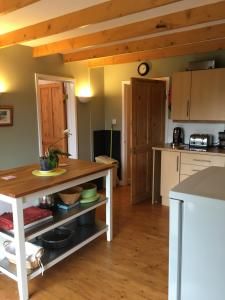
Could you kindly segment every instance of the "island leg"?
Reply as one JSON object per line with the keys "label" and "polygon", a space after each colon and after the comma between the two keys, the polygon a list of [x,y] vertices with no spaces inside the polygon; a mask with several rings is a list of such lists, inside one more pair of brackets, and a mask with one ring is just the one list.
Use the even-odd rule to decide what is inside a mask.
{"label": "island leg", "polygon": [[20,300],[29,300],[28,289],[27,275],[26,264],[25,243],[24,230],[23,209],[23,200],[20,198],[16,199],[13,199],[12,209],[13,211],[14,234],[15,240],[16,254],[16,258],[17,264],[16,262],[17,272],[17,280],[19,295]]}
{"label": "island leg", "polygon": [[113,170],[111,169],[109,169],[106,178],[106,196],[108,200],[107,199],[106,206],[106,225],[108,226],[107,235],[107,241],[111,241],[113,237]]}

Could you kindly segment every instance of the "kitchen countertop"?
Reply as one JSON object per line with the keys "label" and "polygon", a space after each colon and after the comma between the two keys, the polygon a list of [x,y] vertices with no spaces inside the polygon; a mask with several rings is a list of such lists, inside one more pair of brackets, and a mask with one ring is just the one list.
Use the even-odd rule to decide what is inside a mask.
{"label": "kitchen countertop", "polygon": [[210,167],[203,170],[191,176],[174,187],[170,192],[170,198],[177,199],[185,201],[192,201],[195,199],[198,201],[208,199],[212,200],[216,199],[225,201],[225,193],[224,189],[225,179],[225,168],[217,167]]}
{"label": "kitchen countertop", "polygon": [[197,151],[191,150],[189,149],[189,145],[177,146],[179,147],[172,148],[171,144],[160,144],[152,147],[153,150],[166,151],[172,151],[188,153],[193,153],[205,155],[210,154],[210,155],[225,156],[225,149],[218,147],[214,146],[214,147],[207,148],[209,149],[206,151]]}
{"label": "kitchen countertop", "polygon": [[[61,168],[67,169],[65,173],[61,175],[53,177],[41,176],[43,177],[33,176],[32,171],[39,168],[38,164],[29,165],[8,170],[0,171],[0,194],[15,198],[21,197],[36,192],[52,187],[59,184],[63,184],[76,179],[83,177],[112,168],[112,165],[93,162],[75,159],[68,159],[68,165]],[[1,177],[11,175],[15,176],[15,179],[9,180],[5,180]]]}

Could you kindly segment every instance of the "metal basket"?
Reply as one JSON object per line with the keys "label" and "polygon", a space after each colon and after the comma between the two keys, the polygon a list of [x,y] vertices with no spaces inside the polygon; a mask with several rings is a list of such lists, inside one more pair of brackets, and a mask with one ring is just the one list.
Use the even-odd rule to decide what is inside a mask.
{"label": "metal basket", "polygon": [[[29,269],[35,269],[39,267],[42,267],[41,258],[44,252],[44,250],[43,248],[28,242],[25,243],[26,249],[26,268]],[[4,246],[5,256],[11,263],[15,264],[17,263],[16,252],[15,247],[13,242],[9,241],[4,241],[3,246]]]}

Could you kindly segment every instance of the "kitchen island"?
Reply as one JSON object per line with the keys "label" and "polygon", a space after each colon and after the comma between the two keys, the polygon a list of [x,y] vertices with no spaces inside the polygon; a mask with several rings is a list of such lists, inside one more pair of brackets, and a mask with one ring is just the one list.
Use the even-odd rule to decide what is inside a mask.
{"label": "kitchen island", "polygon": [[[42,263],[44,270],[48,269],[102,234],[106,232],[108,241],[112,241],[112,169],[110,165],[94,163],[87,161],[70,159],[65,167],[64,165],[65,173],[58,176],[35,176],[31,173],[36,169],[39,169],[39,165],[30,165],[0,172],[0,207],[1,213],[7,211],[11,208],[13,215],[14,233],[9,233],[4,231],[0,231],[0,236],[7,240],[14,240],[16,251],[16,266],[11,263],[5,258],[0,261],[0,271],[14,280],[18,282],[18,287],[20,300],[26,300],[29,298],[28,287],[28,280],[33,278],[41,274],[41,269],[26,270],[25,241],[32,241],[42,234],[62,225],[71,225],[76,218],[102,205],[106,204],[106,225],[102,222],[97,222],[92,227],[88,226],[86,230],[82,228],[81,232],[75,232],[73,241],[71,245],[58,251],[54,251],[54,255],[47,250],[44,254]],[[34,205],[38,205],[40,197],[59,192],[66,189],[101,177],[106,177],[106,190],[105,197],[88,205],[72,209],[67,213],[55,215],[52,220],[47,222],[28,231],[24,231],[23,209]],[[13,178],[7,181],[3,178],[11,175]]]}
{"label": "kitchen island", "polygon": [[225,167],[210,167],[191,176],[172,189],[169,194],[170,200],[170,228],[169,251],[169,300],[223,300],[225,293],[224,276],[225,278],[225,217]]}

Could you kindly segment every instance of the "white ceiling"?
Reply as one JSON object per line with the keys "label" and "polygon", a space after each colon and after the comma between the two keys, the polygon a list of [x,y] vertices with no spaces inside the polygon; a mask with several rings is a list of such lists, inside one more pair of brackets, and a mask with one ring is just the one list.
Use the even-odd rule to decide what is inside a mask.
{"label": "white ceiling", "polygon": [[[43,0],[10,13],[0,16],[0,34],[2,34],[50,19],[59,16],[94,5],[99,3],[106,2],[105,0],[83,0],[79,1],[71,0]],[[218,0],[182,0],[182,1],[161,7],[130,15],[125,17],[119,18],[109,21],[86,26],[55,35],[23,43],[25,45],[32,46],[32,47],[65,39],[89,33],[91,33],[127,24],[174,12],[183,10],[189,8],[212,3],[218,2]],[[185,29],[175,30],[176,31],[181,31]],[[224,22],[220,21],[216,24]],[[206,22],[203,26],[207,26]]]}

